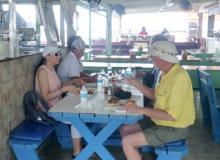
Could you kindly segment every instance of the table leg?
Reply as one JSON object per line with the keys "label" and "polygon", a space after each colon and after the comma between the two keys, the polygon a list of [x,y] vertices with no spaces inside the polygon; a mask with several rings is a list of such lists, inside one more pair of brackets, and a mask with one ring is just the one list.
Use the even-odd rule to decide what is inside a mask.
{"label": "table leg", "polygon": [[103,143],[108,139],[115,130],[123,123],[124,119],[110,119],[106,125],[102,128],[96,136],[94,135],[93,134],[86,125],[80,118],[81,117],[76,117],[71,119],[71,122],[77,129],[81,134],[84,139],[88,142],[88,145],[84,148],[82,150],[78,156],[77,155],[76,160],[88,159],[93,152],[95,152],[104,160],[104,159],[111,160],[115,160],[115,159],[109,152],[105,147]]}

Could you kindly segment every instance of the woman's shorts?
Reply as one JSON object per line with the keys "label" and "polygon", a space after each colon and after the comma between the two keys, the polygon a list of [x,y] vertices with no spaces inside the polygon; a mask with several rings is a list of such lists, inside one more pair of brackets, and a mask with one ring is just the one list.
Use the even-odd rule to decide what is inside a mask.
{"label": "woman's shorts", "polygon": [[165,126],[159,126],[155,125],[155,126],[143,130],[143,133],[147,141],[150,146],[159,146],[164,144],[170,142],[178,140],[183,139],[187,136],[188,128],[177,128]]}

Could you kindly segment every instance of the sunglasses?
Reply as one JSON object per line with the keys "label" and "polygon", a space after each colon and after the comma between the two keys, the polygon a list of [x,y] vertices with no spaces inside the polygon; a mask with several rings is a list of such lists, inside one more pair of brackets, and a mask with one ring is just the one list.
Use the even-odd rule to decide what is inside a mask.
{"label": "sunglasses", "polygon": [[63,55],[59,52],[51,54],[48,55],[59,56]]}

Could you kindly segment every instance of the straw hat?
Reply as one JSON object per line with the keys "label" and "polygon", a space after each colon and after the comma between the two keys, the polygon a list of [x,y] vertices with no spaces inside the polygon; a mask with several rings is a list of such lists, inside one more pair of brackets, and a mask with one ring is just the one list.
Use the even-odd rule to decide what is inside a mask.
{"label": "straw hat", "polygon": [[154,43],[153,43],[149,49],[148,54],[153,56],[156,57],[157,57],[165,61],[172,63],[179,63],[179,61],[176,56],[177,55],[177,51],[175,46],[172,42],[166,41],[158,41]]}
{"label": "straw hat", "polygon": [[58,47],[48,46],[43,49],[43,53],[42,56],[45,57],[50,54],[57,53],[61,51]]}

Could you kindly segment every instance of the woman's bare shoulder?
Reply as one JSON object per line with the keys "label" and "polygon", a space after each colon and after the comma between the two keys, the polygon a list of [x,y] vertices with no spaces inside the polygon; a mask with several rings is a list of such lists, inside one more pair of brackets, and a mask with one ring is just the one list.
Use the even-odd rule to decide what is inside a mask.
{"label": "woman's bare shoulder", "polygon": [[40,67],[37,72],[37,76],[42,76],[47,75],[47,72],[45,68],[41,67]]}

